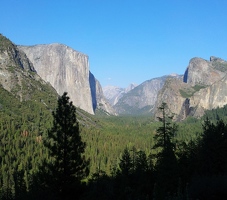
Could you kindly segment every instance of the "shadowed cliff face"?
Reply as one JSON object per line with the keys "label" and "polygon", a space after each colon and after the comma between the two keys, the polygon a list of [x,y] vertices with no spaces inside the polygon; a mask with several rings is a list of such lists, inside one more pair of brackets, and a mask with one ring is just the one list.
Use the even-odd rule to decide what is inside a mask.
{"label": "shadowed cliff face", "polygon": [[90,87],[91,89],[92,103],[94,111],[97,109],[99,109],[103,111],[108,114],[116,115],[116,113],[115,111],[108,102],[104,96],[103,91],[101,85],[97,79],[96,80],[94,76],[90,71],[89,77]]}
{"label": "shadowed cliff face", "polygon": [[61,44],[50,44],[48,45],[24,46],[19,46],[20,49],[24,51],[33,64],[37,72],[43,79],[51,84],[55,88],[59,95],[61,95],[66,91],[70,97],[74,104],[76,106],[88,112],[89,113],[94,114],[95,110],[102,104],[108,105],[103,108],[106,112],[110,112],[110,114],[114,114],[104,97],[102,90],[98,89],[97,85],[97,81],[94,76],[89,70],[88,56],[76,51],[69,47]]}
{"label": "shadowed cliff face", "polygon": [[90,71],[89,76],[89,82],[91,90],[92,104],[94,112],[95,111],[97,107],[96,92],[96,81],[94,76]]}

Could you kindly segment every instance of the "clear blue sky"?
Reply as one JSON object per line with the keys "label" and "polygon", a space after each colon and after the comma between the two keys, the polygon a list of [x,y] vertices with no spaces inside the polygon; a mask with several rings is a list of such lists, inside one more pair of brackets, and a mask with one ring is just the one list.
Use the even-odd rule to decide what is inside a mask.
{"label": "clear blue sky", "polygon": [[53,43],[62,43],[88,55],[90,64],[90,70],[100,82],[102,86],[111,85],[125,87],[131,83],[135,83],[139,84],[146,80],[168,74],[173,73],[183,74],[191,58],[196,57],[201,57],[208,60],[211,55],[217,56],[227,60],[227,0],[31,0],[0,0],[0,32],[17,44],[24,45],[46,44]]}

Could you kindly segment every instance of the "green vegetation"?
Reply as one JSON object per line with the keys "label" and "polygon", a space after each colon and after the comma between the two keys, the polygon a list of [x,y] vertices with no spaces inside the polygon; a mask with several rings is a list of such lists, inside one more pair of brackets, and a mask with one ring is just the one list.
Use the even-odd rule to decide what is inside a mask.
{"label": "green vegetation", "polygon": [[13,46],[12,42],[1,34],[0,35],[0,52],[2,52],[8,49],[8,48]]}
{"label": "green vegetation", "polygon": [[176,156],[174,151],[175,151],[176,142],[174,141],[177,130],[177,127],[175,123],[172,123],[172,119],[173,117],[166,114],[168,107],[166,103],[162,103],[162,105],[158,108],[161,112],[161,117],[158,117],[158,120],[163,124],[159,127],[158,127],[156,135],[153,137],[157,140],[153,148],[156,149],[161,150],[155,155],[156,161],[155,165],[156,175],[156,184],[155,191],[154,191],[156,195],[155,198],[160,199],[164,199],[169,195],[173,196],[177,192],[178,176],[177,161]]}
{"label": "green vegetation", "polygon": [[188,98],[192,96],[193,96],[193,92],[190,90],[184,90],[180,89],[180,93],[183,98]]}
{"label": "green vegetation", "polygon": [[193,88],[195,91],[196,92],[200,90],[201,89],[205,88],[207,86],[201,85],[197,85],[193,86]]}
{"label": "green vegetation", "polygon": [[[210,184],[214,189],[208,189],[212,196],[217,196],[220,186],[219,182],[223,183],[227,160],[225,160],[226,150],[226,138],[224,134],[227,130],[227,106],[206,112],[206,117],[199,119],[189,118],[183,122],[172,123],[170,118],[163,112],[157,123],[154,118],[147,116],[92,116],[78,108],[76,117],[79,123],[81,139],[86,145],[84,156],[90,160],[90,175],[81,186],[82,199],[125,199],[129,197],[133,199],[152,199],[175,198],[182,199],[189,195],[192,199],[198,198],[205,199],[202,195],[206,194],[206,189],[201,186],[208,180],[216,186]],[[49,141],[48,131],[53,127],[53,120],[52,111],[62,117],[62,113],[56,110],[57,104],[56,96],[52,95],[47,86],[40,85],[40,95],[37,90],[28,101],[21,101],[2,88],[0,90],[0,104],[0,199],[37,199],[50,197],[48,190],[53,188],[47,187],[52,180],[48,171],[48,164],[54,161],[43,141]],[[210,164],[207,160],[211,155],[213,160],[211,166],[206,168]],[[41,91],[46,91],[50,95],[44,95]],[[167,108],[163,106],[163,111]]]}
{"label": "green vegetation", "polygon": [[215,68],[216,69],[223,72],[226,72],[227,68],[227,63],[225,62],[215,61],[217,62],[213,62],[212,64]]}
{"label": "green vegetation", "polygon": [[[41,81],[33,72],[27,71],[15,66],[10,66],[7,71],[16,74],[22,73],[18,76],[11,79],[13,83],[10,92],[6,91],[0,84],[0,199],[99,199],[129,199],[133,200],[158,199],[227,199],[227,193],[227,114],[227,106],[209,111],[201,119],[189,118],[182,122],[173,123],[171,118],[166,113],[168,107],[165,103],[161,105],[159,121],[149,116],[107,116],[103,110],[98,110],[99,116],[92,116],[81,110],[74,107],[65,93],[57,100],[57,94],[51,86]],[[205,86],[197,85],[191,88],[179,91],[186,99]],[[14,44],[0,34],[0,51],[3,51]]]}
{"label": "green vegetation", "polygon": [[76,109],[70,101],[69,103],[69,98],[65,92],[58,100],[58,105],[56,111],[53,112],[53,124],[52,128],[48,130],[48,136],[43,144],[47,147],[49,153],[49,157],[48,161],[43,164],[44,169],[44,174],[39,174],[39,178],[43,176],[43,180],[39,181],[42,183],[44,182],[46,187],[44,190],[50,191],[55,193],[50,195],[50,199],[67,199],[78,198],[80,193],[81,187],[81,181],[88,176],[89,172],[88,166],[89,162],[84,157],[85,143],[81,141],[79,126],[76,116]]}
{"label": "green vegetation", "polygon": [[195,93],[201,89],[206,88],[206,86],[202,85],[196,85],[190,88],[181,89],[179,90],[181,95],[183,98],[187,98],[192,97]]}

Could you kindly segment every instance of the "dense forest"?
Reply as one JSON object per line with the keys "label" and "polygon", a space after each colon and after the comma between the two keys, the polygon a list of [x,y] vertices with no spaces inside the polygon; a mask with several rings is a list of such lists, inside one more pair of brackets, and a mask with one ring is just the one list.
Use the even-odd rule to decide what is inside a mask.
{"label": "dense forest", "polygon": [[135,117],[131,116],[92,116],[74,107],[66,93],[57,100],[51,96],[44,100],[50,103],[50,108],[33,101],[21,102],[11,102],[13,98],[7,98],[10,94],[1,92],[3,97],[0,104],[0,199],[128,199],[227,199],[227,106],[209,111],[201,119],[189,118],[182,122],[174,122],[167,113],[168,107],[164,102],[160,108],[160,116],[157,120],[150,116]]}

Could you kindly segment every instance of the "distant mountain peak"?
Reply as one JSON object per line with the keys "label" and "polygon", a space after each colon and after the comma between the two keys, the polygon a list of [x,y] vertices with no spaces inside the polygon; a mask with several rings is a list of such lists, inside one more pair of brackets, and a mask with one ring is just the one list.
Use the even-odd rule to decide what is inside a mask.
{"label": "distant mountain peak", "polygon": [[136,87],[138,85],[134,83],[130,83],[128,87],[124,88],[119,87],[115,86],[111,86],[111,85],[103,87],[104,96],[105,96],[110,103],[111,105],[115,105],[124,94],[130,91]]}

